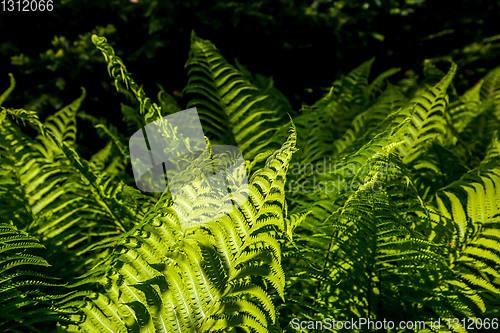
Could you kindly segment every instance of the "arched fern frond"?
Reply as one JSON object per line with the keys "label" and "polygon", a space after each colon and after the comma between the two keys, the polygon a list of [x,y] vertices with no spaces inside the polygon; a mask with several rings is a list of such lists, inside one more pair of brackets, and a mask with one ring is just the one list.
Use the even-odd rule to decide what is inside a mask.
{"label": "arched fern frond", "polygon": [[494,299],[500,300],[500,274],[499,270],[500,264],[500,169],[496,166],[492,168],[485,164],[460,179],[437,193],[435,197],[437,207],[443,218],[452,221],[451,227],[454,233],[453,237],[450,241],[450,246],[455,249],[450,250],[449,264],[454,269],[459,286],[470,299],[482,312],[486,311],[486,305]]}
{"label": "arched fern frond", "polygon": [[[42,240],[47,249],[47,256],[49,260],[63,252],[74,251],[79,254],[87,252],[92,245],[91,238],[104,239],[125,229],[124,225],[135,223],[135,216],[139,215],[132,198],[119,198],[124,193],[121,182],[112,182],[109,173],[93,174],[88,163],[82,160],[73,149],[75,129],[74,125],[76,112],[84,95],[46,121],[47,127],[38,120],[36,113],[23,110],[5,113],[9,115],[3,119],[1,128],[0,149],[3,162],[8,164],[4,169],[9,181],[0,190],[3,203],[7,195],[13,196],[9,201],[10,211],[4,215],[9,218],[22,218],[25,224],[18,226]],[[91,261],[79,256],[67,256],[62,260],[58,260],[54,263],[64,277],[72,268],[74,271],[83,270],[93,265]],[[8,118],[27,120],[39,127],[39,135],[34,139],[27,136]],[[9,190],[16,183],[16,191]],[[111,167],[108,172],[114,172]]]}
{"label": "arched fern frond", "polygon": [[85,98],[86,92],[83,87],[81,96],[70,104],[58,111],[54,114],[48,116],[44,123],[44,127],[50,130],[53,134],[56,139],[60,142],[67,142],[74,145],[76,138],[76,116],[77,112],[80,107],[82,102]]}
{"label": "arched fern frond", "polygon": [[284,219],[287,213],[284,197],[284,186],[288,164],[295,149],[296,134],[292,129],[292,133],[284,145],[267,159],[265,167],[254,173],[249,182],[249,199],[238,208],[218,219],[182,232],[171,206],[172,202],[167,200],[160,216],[151,215],[133,230],[129,236],[121,238],[121,242],[107,262],[109,269],[98,269],[94,273],[106,290],[106,294],[95,294],[82,309],[86,319],[80,325],[67,327],[69,332],[78,331],[93,332],[107,329],[116,332],[126,332],[130,330],[157,332],[207,332],[233,326],[256,332],[268,332],[276,321],[276,311],[269,291],[260,286],[270,283],[283,299],[284,273],[281,267],[280,239],[284,239],[285,231]]}
{"label": "arched fern frond", "polygon": [[431,142],[438,136],[443,135],[446,131],[445,110],[448,105],[448,98],[446,91],[452,80],[455,74],[457,67],[455,63],[451,61],[451,68],[441,81],[428,90],[413,98],[410,102],[411,108],[410,112],[411,116],[411,123],[408,128],[408,133],[405,138],[406,144],[400,147],[400,152],[402,153],[404,162],[409,163],[415,160],[427,150]]}
{"label": "arched fern frond", "polygon": [[278,123],[282,118],[276,110],[270,110],[264,107],[267,96],[258,92],[258,88],[253,85],[233,66],[227,63],[218,50],[211,42],[198,37],[192,32],[190,56],[185,66],[188,70],[188,83],[183,93],[199,95],[191,99],[187,107],[197,107],[201,119],[206,128],[206,133],[211,135],[217,141],[237,146],[243,153],[244,158],[252,160],[259,151],[268,146],[273,134],[277,129]]}
{"label": "arched fern frond", "polygon": [[23,231],[18,230],[13,224],[2,221],[0,225],[0,252],[1,256],[0,265],[0,330],[7,332],[17,332],[29,330],[31,332],[40,332],[57,322],[68,323],[73,322],[70,318],[72,309],[65,311],[62,305],[57,299],[61,299],[65,295],[50,295],[45,292],[44,288],[62,286],[42,268],[51,266],[40,254],[44,247],[36,238]]}

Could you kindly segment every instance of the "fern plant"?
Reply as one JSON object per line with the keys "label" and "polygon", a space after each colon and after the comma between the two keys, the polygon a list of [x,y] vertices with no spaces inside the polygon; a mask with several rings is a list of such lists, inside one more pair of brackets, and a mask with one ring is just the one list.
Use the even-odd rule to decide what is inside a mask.
{"label": "fern plant", "polygon": [[[355,318],[375,321],[422,322],[425,326],[410,330],[421,332],[469,332],[468,321],[451,322],[451,318],[481,319],[481,328],[496,330],[491,320],[498,317],[500,298],[500,129],[498,67],[462,95],[458,95],[452,83],[458,66],[449,57],[424,61],[425,80],[418,83],[413,75],[394,85],[387,80],[401,69],[388,69],[370,82],[370,68],[375,59],[370,59],[333,84],[331,91],[317,102],[295,113],[270,80],[256,75],[237,62],[232,66],[212,43],[193,34],[187,67],[189,82],[182,93],[191,98],[185,108],[197,107],[206,134],[207,148],[194,158],[184,158],[174,181],[191,182],[181,199],[174,201],[169,189],[155,194],[139,192],[127,172],[131,157],[127,147],[130,136],[144,126],[183,109],[159,84],[158,103],[152,102],[104,37],[92,36],[92,41],[103,54],[116,88],[132,103],[121,108],[131,133],[119,133],[112,124],[80,109],[86,93],[42,122],[34,111],[1,107],[0,128],[0,207],[3,219],[0,225],[0,328],[4,331],[69,332],[271,332],[319,330],[318,322],[331,332],[342,332],[339,326],[326,327],[328,317],[342,322]],[[209,191],[211,180],[196,175],[193,170],[207,164],[225,170],[235,159],[227,152],[216,156],[212,149],[214,143],[234,144],[242,150],[249,182],[222,198]],[[87,160],[81,156],[76,134],[79,118],[95,125],[102,149]],[[184,228],[181,220],[194,220],[218,208],[222,214],[210,222]],[[167,121],[163,127],[174,145],[187,142]],[[0,106],[14,89],[15,81],[11,75],[11,86],[0,97]],[[367,332],[373,329],[359,326],[351,331]],[[443,62],[449,66],[445,72],[437,67]],[[387,332],[411,331],[388,327]],[[431,324],[440,319],[440,328]]]}
{"label": "fern plant", "polygon": [[[499,119],[495,114],[496,94],[479,101],[478,95],[480,84],[449,105],[447,91],[456,68],[452,61],[450,70],[437,84],[415,91],[415,95],[409,102],[390,84],[380,97],[381,103],[374,103],[369,109],[374,116],[383,110],[386,96],[400,102],[376,123],[369,125],[362,133],[359,116],[353,120],[353,127],[340,140],[341,148],[349,138],[352,142],[338,157],[331,144],[318,145],[333,164],[338,163],[341,167],[316,176],[319,180],[332,183],[335,190],[325,191],[325,185],[313,197],[300,191],[293,193],[295,206],[292,212],[298,217],[308,211],[309,215],[298,227],[297,238],[287,255],[285,270],[292,272],[287,290],[295,304],[291,308],[305,320],[368,318],[375,320],[391,319],[395,322],[421,320],[427,323],[426,330],[431,331],[432,318],[440,318],[444,322],[450,318],[495,318],[499,299],[498,286],[498,210],[497,176],[499,161],[495,152]],[[460,135],[468,128],[473,132],[474,120],[483,116],[489,120],[489,126],[483,129],[492,140],[484,153],[488,157],[481,161],[470,153],[477,139]],[[462,177],[457,176],[457,159],[463,160]],[[449,331],[467,332],[462,322]],[[283,326],[290,327],[294,314],[283,319]],[[316,287],[307,293],[302,292],[313,279]],[[335,99],[333,90],[326,98]],[[342,132],[343,128],[333,127],[333,131]],[[310,186],[306,189],[311,193],[314,189]]]}

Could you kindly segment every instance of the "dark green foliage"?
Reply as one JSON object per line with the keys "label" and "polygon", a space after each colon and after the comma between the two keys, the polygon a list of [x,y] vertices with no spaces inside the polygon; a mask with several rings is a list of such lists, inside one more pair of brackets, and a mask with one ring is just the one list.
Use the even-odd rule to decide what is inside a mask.
{"label": "dark green foliage", "polygon": [[[1,75],[12,72],[19,81],[20,90],[8,100],[14,106],[37,111],[41,119],[69,103],[74,95],[73,82],[78,81],[78,86],[85,86],[89,94],[85,108],[89,110],[104,105],[119,105],[119,98],[104,72],[97,70],[95,65],[104,60],[91,43],[90,36],[94,33],[99,36],[112,37],[117,54],[123,57],[137,81],[143,83],[146,91],[153,91],[158,80],[166,92],[180,98],[174,91],[180,91],[186,82],[167,78],[183,78],[183,64],[191,30],[195,30],[224,50],[225,58],[232,61],[235,56],[244,64],[268,77],[273,75],[275,81],[288,98],[296,112],[304,102],[313,104],[333,81],[363,61],[366,55],[377,56],[376,71],[392,67],[411,69],[421,77],[421,59],[450,54],[459,66],[455,83],[459,92],[470,86],[494,66],[499,47],[496,25],[499,18],[498,1],[484,0],[456,0],[453,6],[443,5],[437,1],[389,0],[263,0],[254,2],[226,0],[171,0],[165,1],[131,0],[64,0],[54,2],[54,11],[29,16],[31,29],[10,29],[26,18],[23,12],[9,12],[0,22],[0,27],[5,33],[0,43],[0,61],[11,69],[5,68]],[[126,128],[115,118],[120,117],[120,108],[108,108],[104,116],[122,131]],[[156,80],[149,80],[154,71]],[[83,128],[79,135],[87,134]],[[187,99],[180,102],[185,106]]]}
{"label": "dark green foliage", "polygon": [[[368,79],[374,58],[365,61],[342,79],[336,80],[328,93],[311,106],[304,106],[300,113],[293,112],[287,99],[274,87],[272,79],[250,73],[243,65],[228,63],[213,44],[192,34],[190,55],[186,64],[188,83],[182,93],[191,100],[184,108],[159,85],[158,104],[151,101],[142,87],[133,80],[124,63],[104,37],[92,36],[92,41],[103,54],[116,89],[125,95],[132,106],[121,105],[130,132],[125,134],[91,112],[79,111],[87,92],[42,122],[33,110],[2,108],[0,134],[0,213],[0,328],[4,331],[20,332],[37,331],[84,332],[276,332],[295,330],[292,319],[308,320],[364,318],[380,320],[427,322],[452,318],[498,318],[500,299],[500,99],[499,68],[493,69],[476,85],[459,96],[452,83],[459,66],[449,57],[425,61],[423,81],[410,74],[396,85],[388,80],[401,69],[393,67],[372,80]],[[180,210],[168,191],[153,195],[138,191],[127,171],[130,161],[128,139],[135,131],[160,118],[190,107],[198,107],[209,146],[198,159],[186,160],[187,168],[209,161],[212,143],[233,144],[242,149],[250,184],[235,194],[225,216],[198,226],[182,229],[180,218],[194,219],[210,209],[210,198],[205,195],[206,182],[201,181],[180,201],[190,209]],[[87,159],[78,154],[77,123],[82,118],[98,128],[100,151]],[[11,76],[11,86],[0,98],[1,105],[16,85]],[[175,137],[173,145],[186,139]],[[461,326],[453,332],[468,332]],[[29,251],[46,248],[37,254]]]}

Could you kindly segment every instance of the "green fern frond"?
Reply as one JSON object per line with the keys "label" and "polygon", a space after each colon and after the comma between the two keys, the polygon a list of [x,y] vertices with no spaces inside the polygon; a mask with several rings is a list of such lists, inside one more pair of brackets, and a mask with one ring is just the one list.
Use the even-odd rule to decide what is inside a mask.
{"label": "green fern frond", "polygon": [[336,153],[334,156],[339,156],[348,147],[349,147],[351,151],[360,145],[355,140],[366,143],[366,139],[372,139],[366,134],[370,133],[370,129],[376,127],[388,117],[392,113],[396,112],[406,104],[405,97],[396,86],[389,84],[387,88],[377,100],[377,102],[365,111],[354,118],[351,127],[344,135],[341,139],[335,141]]}
{"label": "green fern frond", "polygon": [[392,68],[377,76],[368,87],[367,95],[370,101],[374,100],[376,95],[379,93],[383,93],[381,87],[383,86],[384,80],[393,75],[397,73],[402,69],[400,68]]}
{"label": "green fern frond", "polygon": [[0,251],[2,259],[0,261],[0,329],[5,332],[23,329],[33,332],[42,332],[41,327],[49,323],[62,322],[70,323],[71,308],[65,311],[61,306],[60,302],[54,301],[58,298],[63,298],[63,295],[50,295],[42,291],[44,287],[57,287],[62,285],[60,284],[46,281],[55,279],[47,275],[38,267],[49,267],[50,265],[43,257],[29,253],[34,249],[38,251],[45,248],[38,240],[27,233],[20,231],[11,224],[3,222],[0,225]]}
{"label": "green fern frond", "polygon": [[[268,292],[257,285],[253,285],[249,282],[261,278],[270,283],[283,299],[284,275],[281,266],[281,251],[277,239],[283,238],[285,232],[283,220],[286,215],[286,205],[284,201],[284,184],[287,167],[295,148],[296,135],[292,128],[292,133],[283,147],[268,158],[265,168],[257,171],[250,180],[249,199],[241,206],[221,218],[188,230],[182,233],[172,206],[163,206],[163,218],[152,216],[139,225],[126,237],[122,237],[114,255],[107,262],[111,269],[96,269],[93,274],[101,277],[101,283],[108,292],[90,298],[86,307],[82,310],[86,318],[79,326],[81,330],[91,332],[108,329],[114,332],[125,332],[129,330],[148,330],[154,332],[208,332],[233,325],[266,333],[276,320],[275,309]],[[74,325],[69,331],[78,330]]]}
{"label": "green fern frond", "polygon": [[488,147],[486,151],[486,155],[482,163],[487,164],[485,163],[490,163],[495,160],[499,160],[500,158],[500,131],[495,131],[492,136],[490,144]]}
{"label": "green fern frond", "polygon": [[298,116],[296,120],[298,128],[298,136],[304,138],[299,145],[301,153],[298,157],[298,161],[303,164],[316,163],[325,158],[330,158],[335,155],[336,151],[334,144],[335,140],[340,139],[349,128],[353,119],[361,112],[368,102],[368,77],[374,58],[372,58],[351,71],[346,77],[339,81],[334,83],[329,93],[310,107],[305,107],[302,114]]}
{"label": "green fern frond", "polygon": [[6,109],[2,107],[2,114],[0,117],[3,120],[7,114],[11,115],[15,119],[18,124],[20,119],[24,126],[26,125],[25,120],[32,125],[37,129],[43,134],[44,130],[42,125],[37,115],[36,111],[30,111],[22,109]]}
{"label": "green fern frond", "polygon": [[456,277],[462,284],[461,290],[470,290],[465,293],[484,313],[486,298],[484,292],[488,292],[496,299],[500,299],[500,284],[498,278],[500,274],[500,247],[498,227],[500,223],[499,215],[500,211],[500,171],[497,167],[487,169],[486,165],[467,174],[459,180],[437,193],[435,197],[438,208],[445,218],[451,220],[456,228],[456,232],[450,244],[457,248],[450,256],[450,263],[456,272]]}
{"label": "green fern frond", "polygon": [[77,99],[70,104],[60,110],[54,114],[47,117],[44,123],[44,127],[52,132],[55,138],[60,142],[67,142],[74,145],[76,138],[76,115],[79,108],[86,95],[86,92],[84,88],[82,88],[82,95]]}
{"label": "green fern frond", "polygon": [[[480,95],[482,101],[493,99],[497,102],[497,106],[500,98],[500,67],[496,67],[496,68],[490,71],[483,79],[483,84],[481,87]],[[499,110],[497,109],[496,115],[499,116]]]}
{"label": "green fern frond", "polygon": [[[8,115],[15,116],[26,114],[40,126],[40,132],[35,140],[23,135],[21,131],[8,119],[4,119],[1,129],[2,135],[0,139],[3,157],[8,157],[10,183],[9,187],[1,188],[2,200],[14,183],[18,191],[10,193],[17,199],[9,205],[17,207],[13,210],[5,216],[18,217],[23,214],[26,225],[19,225],[40,238],[47,247],[47,258],[51,259],[61,251],[75,251],[79,254],[87,252],[94,245],[90,241],[91,237],[103,239],[116,234],[116,230],[123,230],[135,222],[135,216],[139,215],[134,198],[119,199],[124,192],[122,182],[112,182],[110,178],[105,180],[107,173],[94,174],[91,170],[88,162],[82,160],[70,146],[74,141],[74,122],[76,111],[84,95],[47,120],[48,128],[39,122],[35,114],[24,111]],[[81,257],[66,256],[65,260],[57,260],[56,267],[69,273],[70,267],[76,271],[93,265],[91,260]],[[107,172],[114,172],[111,167]]]}
{"label": "green fern frond", "polygon": [[203,122],[206,126],[206,133],[210,133],[218,141],[235,145],[243,152],[243,156],[247,159],[252,159],[258,152],[269,144],[269,139],[277,128],[277,123],[282,118],[276,110],[268,110],[263,103],[269,97],[258,92],[258,88],[254,86],[234,67],[227,62],[213,44],[196,36],[193,31],[191,39],[190,57],[186,63],[189,75],[188,84],[184,89],[184,93],[197,94],[202,98],[192,98],[186,107],[196,107]]}
{"label": "green fern frond", "polygon": [[480,93],[483,81],[481,81],[472,88],[467,91],[458,99],[449,105],[448,110],[447,110],[451,118],[451,122],[458,133],[460,133],[467,127],[471,120],[479,114],[483,110],[478,107],[481,102],[480,97]]}
{"label": "green fern frond", "polygon": [[415,160],[426,151],[432,140],[440,135],[442,135],[446,132],[445,125],[445,110],[448,104],[448,98],[446,91],[452,80],[455,74],[457,67],[455,63],[451,61],[451,68],[443,79],[429,90],[414,98],[410,101],[411,109],[411,122],[408,128],[408,133],[405,138],[406,142],[405,145],[400,147],[400,151],[403,156],[403,162],[409,163]]}
{"label": "green fern frond", "polygon": [[11,93],[15,87],[16,83],[14,77],[11,73],[9,73],[10,79],[10,84],[9,88],[0,95],[0,107],[3,103]]}
{"label": "green fern frond", "polygon": [[150,99],[147,97],[143,89],[138,85],[137,85],[128,72],[121,58],[115,55],[114,49],[107,43],[107,39],[104,37],[100,37],[96,35],[92,35],[92,41],[97,48],[102,51],[102,52],[108,65],[108,73],[115,81],[115,85],[118,91],[121,84],[119,84],[120,80],[125,84],[126,88],[132,90],[139,103],[140,109],[140,113],[144,118],[144,125],[156,120],[162,118],[161,110],[156,103],[151,103]]}
{"label": "green fern frond", "polygon": [[163,87],[159,84],[157,84],[160,90],[158,93],[157,98],[160,104],[163,117],[164,116],[166,116],[182,110],[178,103],[177,102],[172,95],[168,94]]}

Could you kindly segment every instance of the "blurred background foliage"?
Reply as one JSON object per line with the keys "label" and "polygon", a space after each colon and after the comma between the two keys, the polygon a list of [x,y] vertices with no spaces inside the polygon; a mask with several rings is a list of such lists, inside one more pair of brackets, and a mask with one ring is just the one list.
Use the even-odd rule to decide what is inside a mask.
{"label": "blurred background foliage", "polygon": [[[64,0],[55,2],[52,12],[2,12],[0,48],[1,66],[0,77],[5,88],[8,84],[8,73],[13,73],[17,82],[16,94],[10,97],[5,106],[36,110],[42,119],[78,97],[81,85],[87,89],[87,98],[82,107],[86,113],[112,120],[120,130],[126,131],[126,123],[117,121],[122,118],[120,103],[128,103],[126,97],[117,92],[107,74],[102,53],[95,48],[90,39],[92,33],[107,37],[119,56],[126,60],[127,68],[150,96],[155,96],[162,87],[162,98],[177,100],[181,106],[186,104],[181,92],[187,81],[184,65],[188,54],[191,30],[195,30],[201,38],[211,40],[232,63],[248,70],[248,75],[258,87],[268,89],[272,84],[289,99],[291,111],[298,112],[303,104],[310,104],[327,91],[333,82],[372,56],[376,57],[372,72],[373,77],[390,67],[402,67],[393,79],[415,82],[418,77],[427,77],[423,64],[425,59],[450,55],[459,65],[455,87],[460,94],[488,70],[497,66],[500,42],[500,1],[468,0],[445,1],[441,0],[355,0],[345,1],[323,0],[272,0],[250,1],[206,0],[115,0],[107,1],[85,0]],[[95,131],[90,124],[80,124],[79,137],[93,138]],[[82,151],[83,157],[89,157],[91,152]]]}

